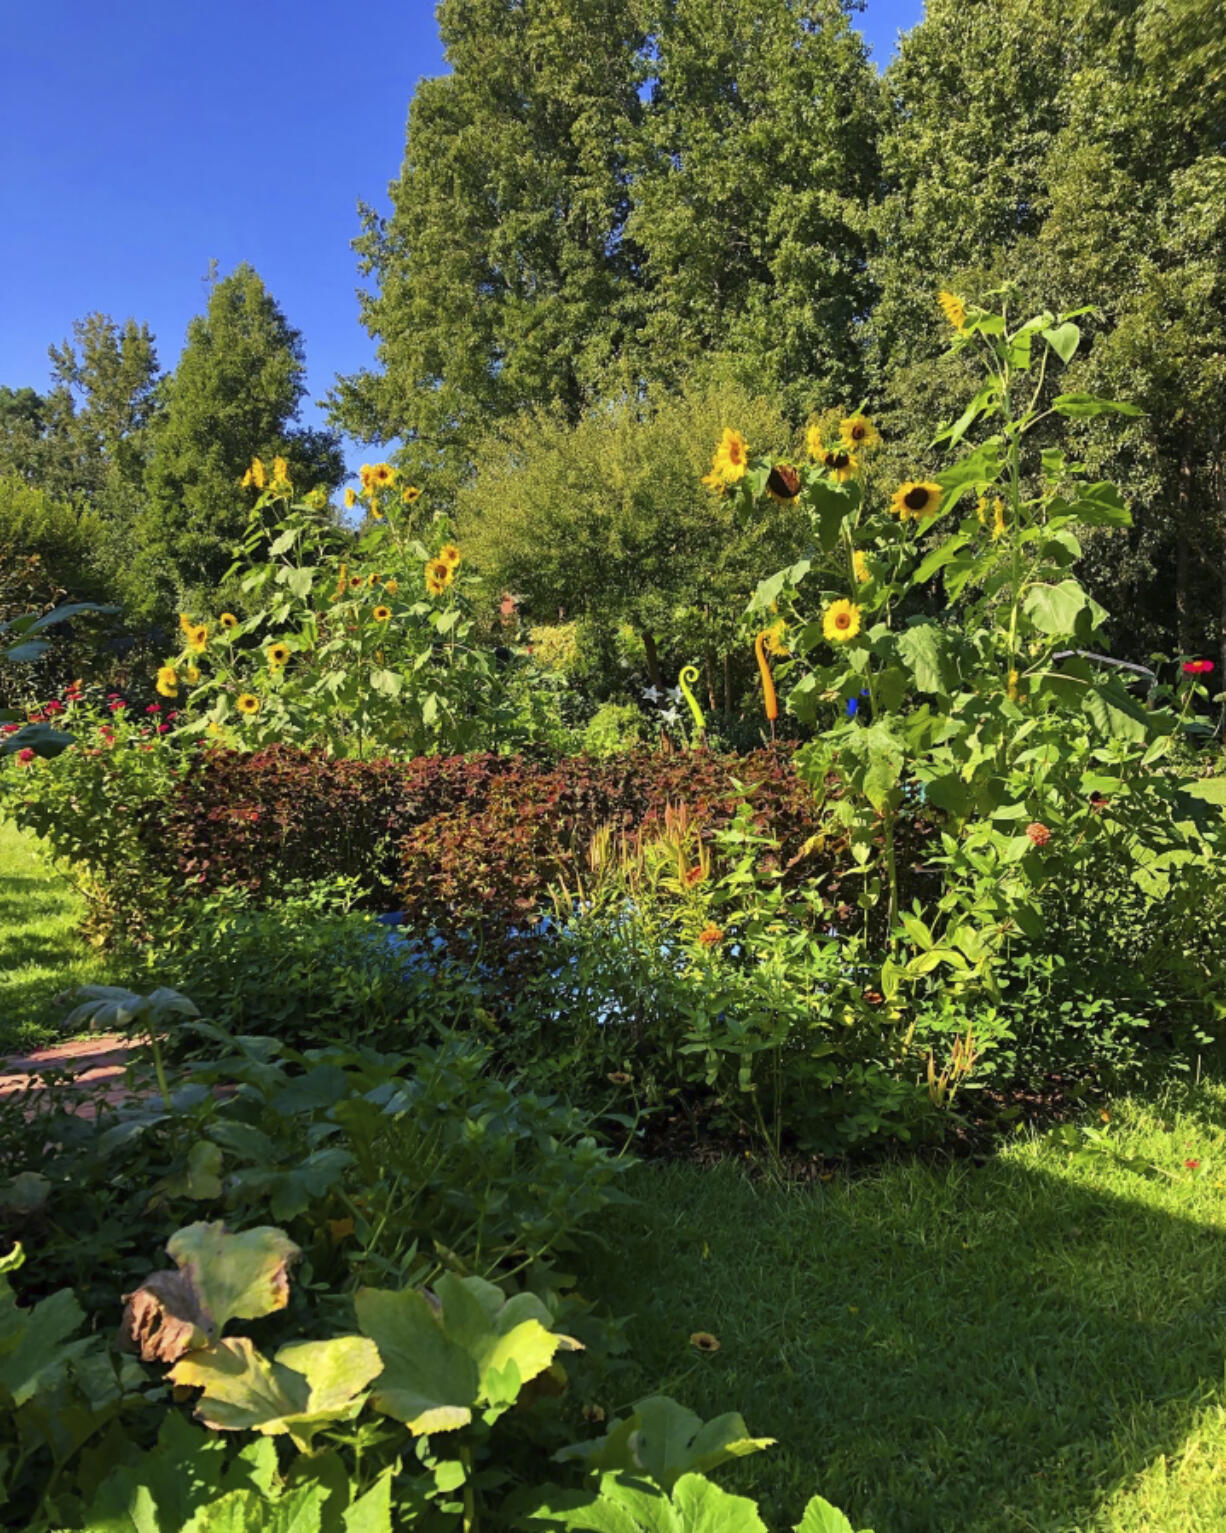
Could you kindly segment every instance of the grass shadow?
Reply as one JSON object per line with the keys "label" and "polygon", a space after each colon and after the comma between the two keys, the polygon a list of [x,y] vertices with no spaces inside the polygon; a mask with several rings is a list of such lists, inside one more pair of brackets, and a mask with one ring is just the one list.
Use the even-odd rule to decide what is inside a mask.
{"label": "grass shadow", "polygon": [[[1068,1169],[1038,1154],[938,1167],[909,1164],[808,1191],[762,1190],[728,1168],[705,1173],[685,1166],[642,1167],[632,1187],[644,1204],[618,1215],[608,1236],[619,1258],[588,1278],[592,1289],[618,1313],[637,1315],[629,1331],[635,1362],[619,1407],[641,1393],[670,1392],[706,1417],[740,1409],[753,1433],[777,1437],[780,1445],[737,1466],[723,1483],[761,1497],[767,1526],[789,1527],[816,1490],[878,1533],[1000,1533],[1005,1530],[1226,1527],[1226,1487],[1218,1474],[1210,1521],[1098,1518],[1108,1497],[1160,1457],[1176,1453],[1206,1410],[1222,1404],[1226,1314],[1226,1243],[1214,1213],[1223,1201],[1198,1168],[1124,1186],[1118,1167]],[[720,1338],[719,1352],[696,1357],[687,1338],[702,1329]],[[1197,1218],[1177,1211],[1182,1176],[1198,1201]]]}

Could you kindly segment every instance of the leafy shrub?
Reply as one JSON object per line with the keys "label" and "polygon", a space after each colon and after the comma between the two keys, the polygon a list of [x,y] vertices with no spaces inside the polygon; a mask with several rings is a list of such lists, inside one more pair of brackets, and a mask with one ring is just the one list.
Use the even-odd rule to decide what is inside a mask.
{"label": "leafy shrub", "polygon": [[592,756],[606,756],[642,743],[645,738],[647,723],[641,710],[635,704],[610,701],[601,705],[588,723],[583,734],[583,751]]}

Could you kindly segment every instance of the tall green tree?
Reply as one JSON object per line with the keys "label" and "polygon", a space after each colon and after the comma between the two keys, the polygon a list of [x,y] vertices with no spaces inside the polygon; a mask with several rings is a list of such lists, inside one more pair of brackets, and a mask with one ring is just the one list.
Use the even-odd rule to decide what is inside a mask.
{"label": "tall green tree", "polygon": [[345,471],[335,435],[295,425],[306,385],[303,341],[251,265],[243,264],[210,286],[206,312],[192,320],[178,365],[165,385],[165,408],[154,437],[153,452],[145,478],[146,503],[135,530],[135,550],[124,593],[134,611],[163,617],[191,594],[206,601],[230,563],[255,493],[240,488],[240,482],[253,457],[286,457],[295,485],[334,489]]}
{"label": "tall green tree", "polygon": [[432,474],[436,491],[458,481],[465,455],[490,423],[532,406],[551,406],[573,420],[619,346],[621,285],[634,263],[624,244],[628,138],[641,112],[638,93],[640,29],[633,0],[443,0],[436,14],[451,73],[421,82],[411,102],[404,159],[386,221],[365,210],[365,231],[356,244],[372,289],[362,295],[362,321],[378,342],[380,369],[342,381],[334,403],[338,420],[365,440],[405,439],[405,465],[413,478]]}

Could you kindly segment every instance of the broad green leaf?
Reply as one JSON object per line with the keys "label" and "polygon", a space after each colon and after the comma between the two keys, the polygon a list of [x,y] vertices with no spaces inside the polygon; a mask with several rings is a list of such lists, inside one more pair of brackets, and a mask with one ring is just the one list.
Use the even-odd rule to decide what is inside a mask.
{"label": "broad green leaf", "polygon": [[287,570],[285,582],[293,594],[301,601],[306,601],[310,595],[313,581],[314,571],[306,567]]}
{"label": "broad green leaf", "polygon": [[[794,1533],[856,1533],[846,1515],[820,1496],[813,1496],[807,1504],[802,1519],[794,1528]],[[862,1533],[871,1533],[871,1530],[862,1530]]]}
{"label": "broad green leaf", "polygon": [[155,1272],[126,1299],[122,1331],[126,1340],[138,1350],[145,1361],[175,1362],[184,1352],[216,1340],[230,1319],[257,1319],[287,1306],[289,1291],[288,1268],[300,1250],[280,1229],[264,1226],[233,1235],[220,1223],[200,1223],[178,1230],[165,1247],[179,1270]]}
{"label": "broad green leaf", "polygon": [[323,1341],[296,1342],[280,1349],[272,1361],[260,1354],[248,1337],[225,1338],[212,1347],[186,1354],[168,1374],[175,1386],[203,1389],[194,1413],[205,1425],[220,1430],[253,1430],[265,1435],[289,1435],[302,1452],[310,1452],[315,1432],[335,1422],[350,1420],[359,1413],[366,1400],[365,1388],[382,1368],[377,1346],[364,1336],[342,1336]]}
{"label": "broad green leaf", "polygon": [[925,621],[911,625],[899,634],[897,642],[898,654],[912,672],[917,689],[924,692],[947,695],[957,686],[957,670],[949,653],[947,635],[938,623]]}
{"label": "broad green leaf", "polygon": [[45,723],[25,725],[15,733],[0,740],[0,755],[9,755],[25,749],[33,749],[38,756],[45,759],[50,759],[60,754],[75,742],[74,736]]}
{"label": "broad green leaf", "polygon": [[937,548],[931,551],[921,562],[912,576],[912,585],[923,584],[953,559],[958,552],[970,539],[969,533],[959,531],[951,536]]}
{"label": "broad green leaf", "polygon": [[691,1473],[683,1476],[677,1481],[672,1497],[679,1533],[768,1533],[755,1503],[747,1497],[733,1495],[699,1474]]}
{"label": "broad green leaf", "polygon": [[342,1512],[342,1525],[345,1533],[392,1533],[391,1508],[391,1492],[392,1480],[398,1468],[395,1463],[382,1472],[370,1488]]}
{"label": "broad green leaf", "polygon": [[403,687],[403,677],[398,673],[389,669],[378,667],[372,667],[369,674],[371,688],[382,695],[392,698],[398,697]]}
{"label": "broad green leaf", "polygon": [[1069,321],[1042,331],[1043,337],[1062,362],[1067,365],[1076,351],[1080,342],[1080,328]]}
{"label": "broad green leaf", "polygon": [[232,1491],[199,1509],[190,1521],[180,1529],[178,1533],[319,1533],[323,1525],[323,1512],[328,1493],[325,1487],[308,1483],[288,1490],[277,1499],[268,1499],[255,1490]]}
{"label": "broad green leaf", "polygon": [[1217,806],[1226,807],[1226,778],[1204,778],[1192,781],[1186,781],[1180,784],[1181,791],[1192,797]]}
{"label": "broad green leaf", "polygon": [[84,1320],[84,1313],[70,1289],[58,1290],[26,1311],[19,1307],[6,1280],[0,1280],[0,1398],[16,1406],[24,1404],[69,1361],[89,1345],[89,1338],[69,1344],[68,1339]]}
{"label": "broad green leaf", "polygon": [[1023,611],[1039,631],[1050,635],[1063,637],[1076,633],[1084,620],[1092,631],[1106,619],[1105,610],[1092,600],[1075,580],[1067,579],[1055,585],[1040,583],[1030,586],[1023,599]]}
{"label": "broad green leaf", "polygon": [[985,411],[994,410],[1000,394],[1000,384],[998,379],[992,377],[966,407],[961,417],[951,426],[945,428],[933,440],[933,446],[945,443],[951,448],[957,446],[978,416]]}
{"label": "broad green leaf", "polygon": [[949,469],[935,476],[935,482],[941,485],[944,492],[943,504],[947,507],[968,487],[992,484],[998,476],[1001,466],[1000,454],[1001,444],[998,437],[988,439],[973,451]]}
{"label": "broad green leaf", "polygon": [[770,1446],[774,1439],[750,1437],[741,1415],[731,1412],[703,1424],[700,1417],[667,1396],[654,1396],[639,1402],[630,1418],[617,1423],[603,1438],[563,1449],[554,1456],[558,1462],[580,1459],[592,1470],[624,1470],[648,1475],[664,1492],[670,1492],[681,1476],[692,1471],[705,1471]]}
{"label": "broad green leaf", "polygon": [[1142,416],[1145,412],[1135,405],[1116,401],[1110,401],[1085,393],[1070,393],[1057,396],[1052,402],[1051,409],[1069,418],[1087,418],[1110,412],[1131,416]]}

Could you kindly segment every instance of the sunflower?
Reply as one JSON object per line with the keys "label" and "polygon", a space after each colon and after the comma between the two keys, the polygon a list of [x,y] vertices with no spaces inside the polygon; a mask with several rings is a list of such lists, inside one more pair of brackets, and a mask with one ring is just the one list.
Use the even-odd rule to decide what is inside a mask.
{"label": "sunflower", "polygon": [[386,462],[382,462],[373,466],[371,470],[371,482],[377,489],[390,488],[395,482],[396,472],[394,468]]}
{"label": "sunflower", "polygon": [[158,669],[156,683],[156,690],[161,696],[172,699],[177,698],[178,694],[178,679],[176,671],[173,666],[163,666]]}
{"label": "sunflower", "polygon": [[368,464],[363,464],[360,469],[360,479],[363,492],[369,492],[373,486],[374,480],[374,470],[372,466]]}
{"label": "sunflower", "polygon": [[445,563],[453,572],[461,562],[461,552],[455,544],[447,543],[439,551],[437,557],[440,562]]}
{"label": "sunflower", "polygon": [[391,612],[387,606],[381,605],[375,607],[372,614],[374,621],[381,623],[385,623],[390,620]]}
{"label": "sunflower", "polygon": [[711,1333],[703,1331],[699,1331],[692,1334],[689,1339],[690,1345],[700,1352],[713,1353],[720,1349],[720,1341]]}
{"label": "sunflower", "polygon": [[841,446],[837,448],[825,450],[819,460],[837,483],[844,483],[857,473],[859,465],[856,456]]}
{"label": "sunflower", "polygon": [[879,446],[881,439],[880,434],[870,420],[863,413],[858,412],[840,423],[840,438],[849,451],[866,450]]}
{"label": "sunflower", "polygon": [[780,618],[764,631],[763,640],[766,649],[772,656],[783,657],[789,654],[785,641],[787,633],[787,626],[784,619]]}
{"label": "sunflower", "polygon": [[187,637],[189,646],[194,653],[202,653],[207,646],[208,638],[208,627],[202,624],[189,630]]}
{"label": "sunflower", "polygon": [[950,291],[942,290],[937,294],[937,301],[948,323],[959,333],[963,333],[965,329],[966,317],[966,307],[963,299]]}
{"label": "sunflower", "polygon": [[453,570],[441,560],[435,559],[427,562],[425,569],[425,581],[428,593],[432,595],[441,595],[451,582],[453,574]]}
{"label": "sunflower", "polygon": [[415,486],[408,486],[403,491],[401,496],[402,502],[406,505],[413,505],[421,495],[420,489]]}
{"label": "sunflower", "polygon": [[287,663],[290,653],[288,645],[283,642],[276,642],[267,648],[266,653],[269,664],[275,669],[279,669]]}
{"label": "sunflower", "polygon": [[179,624],[181,631],[185,634],[189,634],[195,625],[190,617],[185,614],[181,613],[179,617]]}
{"label": "sunflower", "polygon": [[789,503],[796,498],[800,489],[800,479],[797,470],[789,465],[781,464],[773,466],[767,480],[766,489],[771,498],[782,503]]}
{"label": "sunflower", "polygon": [[355,490],[351,487],[345,489],[344,500],[345,509],[352,509],[356,505],[357,497]]}
{"label": "sunflower", "polygon": [[288,463],[284,457],[275,457],[273,467],[274,485],[290,488],[290,482],[288,476]]}
{"label": "sunflower", "polygon": [[994,500],[993,511],[992,541],[996,541],[1003,537],[1007,530],[1004,504],[1002,499],[998,497]]}
{"label": "sunflower", "polygon": [[902,484],[892,497],[890,509],[904,521],[910,518],[924,519],[933,516],[939,510],[942,493],[941,486],[933,482],[909,482]]}
{"label": "sunflower", "polygon": [[185,672],[187,680],[190,685],[194,685],[198,683],[200,679],[200,672],[197,666],[193,664],[189,664],[186,668]]}
{"label": "sunflower", "polygon": [[386,582],[384,588],[386,593],[390,596],[396,595],[399,589],[399,583],[397,579],[393,578]]}
{"label": "sunflower", "polygon": [[266,480],[266,472],[265,467],[260,458],[255,457],[240,483],[242,488],[254,487],[261,491],[265,488]]}
{"label": "sunflower", "polygon": [[244,693],[239,695],[236,701],[236,706],[239,712],[246,716],[251,716],[258,712],[260,704],[258,699],[254,694]]}
{"label": "sunflower", "polygon": [[348,579],[348,587],[355,590],[361,587],[365,584],[364,578],[357,574],[351,574]]}
{"label": "sunflower", "polygon": [[856,580],[860,583],[865,583],[872,578],[866,557],[862,551],[857,549],[853,551],[853,567]]}
{"label": "sunflower", "polygon": [[373,588],[380,583],[380,575],[376,572],[372,571],[367,578],[367,583],[370,588]]}
{"label": "sunflower", "polygon": [[219,619],[219,623],[222,628],[226,630],[230,630],[237,626],[238,620],[235,615],[229,612],[223,612]]}
{"label": "sunflower", "polygon": [[861,608],[843,597],[835,601],[823,611],[823,632],[826,639],[834,643],[848,642],[856,637],[860,631],[861,623]]}
{"label": "sunflower", "polygon": [[730,484],[738,482],[746,472],[749,454],[749,446],[742,434],[731,428],[725,428],[715,451],[712,466],[712,473],[719,476],[723,483]]}

